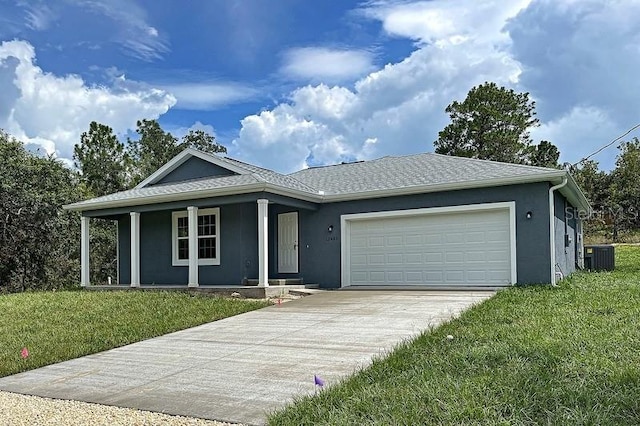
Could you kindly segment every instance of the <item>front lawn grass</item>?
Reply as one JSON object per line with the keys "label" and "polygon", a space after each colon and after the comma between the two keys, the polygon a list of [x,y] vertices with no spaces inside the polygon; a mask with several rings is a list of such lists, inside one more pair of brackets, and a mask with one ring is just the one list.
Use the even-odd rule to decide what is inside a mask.
{"label": "front lawn grass", "polygon": [[[152,292],[132,291],[105,292],[91,291],[63,291],[59,292],[38,292],[4,295],[0,295],[0,377],[128,344],[267,306],[267,301],[227,299],[173,292],[156,291]],[[22,358],[21,351],[24,346],[29,352],[28,358]]]}
{"label": "front lawn grass", "polygon": [[352,425],[485,424],[511,425],[568,424],[613,425],[638,424],[640,420],[640,248],[617,246],[616,251],[616,271],[595,273],[580,272],[561,282],[558,288],[547,286],[516,287],[499,292],[495,297],[466,312],[460,317],[397,348],[389,357],[375,361],[371,366],[336,386],[299,400],[294,404],[269,416],[271,425],[305,425],[328,424]]}

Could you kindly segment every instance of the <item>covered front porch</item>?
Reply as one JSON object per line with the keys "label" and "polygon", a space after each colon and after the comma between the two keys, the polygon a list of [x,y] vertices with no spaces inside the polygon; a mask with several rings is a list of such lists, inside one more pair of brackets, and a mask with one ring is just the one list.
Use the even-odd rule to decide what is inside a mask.
{"label": "covered front porch", "polygon": [[[135,206],[129,210],[121,208],[108,211],[84,212],[81,221],[81,286],[85,288],[108,288],[173,289],[180,288],[235,292],[241,289],[277,287],[276,292],[304,287],[299,266],[300,252],[299,212],[316,210],[315,204],[274,194],[258,193],[187,201],[180,203]],[[95,285],[90,274],[90,228],[93,217],[118,221],[118,276],[114,286]],[[257,290],[262,294],[273,293]]]}

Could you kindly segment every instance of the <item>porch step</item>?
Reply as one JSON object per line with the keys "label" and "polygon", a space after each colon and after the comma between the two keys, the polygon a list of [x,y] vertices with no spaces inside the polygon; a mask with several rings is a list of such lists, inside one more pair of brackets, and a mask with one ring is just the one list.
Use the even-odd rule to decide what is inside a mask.
{"label": "porch step", "polygon": [[[303,279],[299,278],[289,278],[287,279],[269,279],[267,283],[271,286],[297,285],[304,285]],[[249,286],[257,286],[260,280],[256,279],[246,279],[242,284]]]}

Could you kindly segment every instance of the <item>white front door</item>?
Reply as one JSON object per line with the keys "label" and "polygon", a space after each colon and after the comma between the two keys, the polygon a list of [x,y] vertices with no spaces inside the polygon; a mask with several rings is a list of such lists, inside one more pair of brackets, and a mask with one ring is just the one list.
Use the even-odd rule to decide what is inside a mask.
{"label": "white front door", "polygon": [[298,212],[278,214],[278,273],[298,273]]}

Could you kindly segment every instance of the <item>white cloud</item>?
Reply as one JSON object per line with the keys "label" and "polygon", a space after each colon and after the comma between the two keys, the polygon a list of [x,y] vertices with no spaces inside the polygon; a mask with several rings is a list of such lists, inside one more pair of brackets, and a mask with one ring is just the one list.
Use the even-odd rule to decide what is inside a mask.
{"label": "white cloud", "polygon": [[195,121],[190,127],[180,126],[175,127],[167,126],[166,125],[165,130],[171,133],[176,138],[180,139],[191,131],[201,130],[217,138],[217,134],[213,126],[208,124],[205,124],[199,121]]}
{"label": "white cloud", "polygon": [[230,82],[199,82],[195,83],[178,83],[161,85],[162,88],[176,97],[177,101],[176,108],[190,110],[211,110],[234,103],[242,102],[256,96],[259,92],[255,89],[246,85]]}
{"label": "white cloud", "polygon": [[[573,108],[565,115],[543,124],[532,131],[532,136],[537,140],[550,140],[561,150],[560,162],[568,162],[575,163],[618,136],[619,131],[607,112],[599,108],[578,106]],[[607,170],[614,164],[617,153],[616,149],[608,149],[590,159],[600,162]]]}
{"label": "white cloud", "polygon": [[34,4],[27,4],[25,9],[26,19],[26,23],[29,28],[35,30],[40,31],[48,29],[53,21],[57,18],[56,13],[49,8],[46,4],[38,3]]}
{"label": "white cloud", "polygon": [[373,56],[370,52],[363,50],[332,49],[321,47],[290,48],[285,54],[281,72],[290,78],[318,82],[331,83],[347,81],[358,78],[373,70]]}
{"label": "white cloud", "polygon": [[[330,87],[322,84],[305,86],[294,91],[287,102],[244,119],[238,138],[233,141],[232,154],[283,171],[290,171],[306,165],[321,163],[332,163],[352,159],[367,159],[383,155],[406,154],[430,150],[439,130],[443,128],[447,120],[444,109],[453,99],[462,99],[471,87],[488,80],[507,85],[516,83],[521,70],[519,64],[494,42],[495,38],[489,37],[489,25],[485,24],[486,36],[480,37],[465,33],[468,23],[475,20],[480,21],[486,11],[478,9],[477,16],[468,16],[462,21],[457,20],[459,9],[449,7],[449,3],[436,1],[422,4],[422,13],[427,13],[427,6],[431,5],[432,12],[448,23],[445,28],[436,28],[436,34],[405,59],[364,76],[355,83],[354,89],[338,86]],[[384,26],[406,6],[404,2],[397,6],[387,3],[366,13],[382,20]],[[494,21],[492,31],[499,34],[510,15],[505,13],[496,5],[490,3],[504,18]],[[419,40],[428,35],[417,28],[411,38]],[[516,14],[519,8],[512,8],[512,13]]]}
{"label": "white cloud", "polygon": [[121,45],[126,53],[139,59],[147,61],[152,61],[160,58],[169,51],[169,44],[160,34],[158,30],[147,22],[148,18],[145,10],[132,0],[111,0],[107,2],[98,0],[77,0],[77,4],[90,9],[110,19],[114,27],[113,30],[112,39]]}
{"label": "white cloud", "polygon": [[72,156],[73,145],[79,141],[80,134],[87,129],[90,122],[94,120],[110,126],[119,134],[124,134],[129,129],[135,129],[136,120],[143,118],[156,118],[167,111],[175,102],[175,98],[164,91],[135,82],[127,81],[123,78],[114,80],[111,87],[88,86],[81,77],[74,75],[57,76],[44,71],[35,64],[35,52],[33,46],[23,40],[0,43],[0,93],[4,93],[0,100],[0,127],[24,142],[41,146],[46,152],[68,159]]}
{"label": "white cloud", "polygon": [[[353,158],[363,159],[432,150],[432,143],[448,121],[443,109],[454,100],[462,100],[472,86],[489,81],[520,91],[528,91],[536,102],[542,126],[531,133],[535,140],[548,139],[561,148],[561,161],[576,162],[640,121],[640,80],[636,77],[640,64],[640,2],[620,0],[605,2],[597,0],[522,0],[506,2],[499,0],[435,0],[429,1],[380,0],[367,2],[359,12],[366,17],[380,21],[387,35],[415,40],[416,49],[406,58],[360,78],[353,87],[313,84],[294,90],[287,101],[259,114],[246,117],[232,147],[233,154],[285,172],[317,162],[333,163]],[[611,148],[596,157],[603,168],[612,169],[617,149]]]}
{"label": "white cloud", "polygon": [[390,35],[418,40],[422,44],[458,44],[469,39],[494,43],[499,41],[508,42],[508,35],[502,31],[505,22],[531,3],[531,0],[512,0],[508,2],[501,0],[486,0],[480,1],[458,0],[438,0],[411,2],[400,0],[381,0],[361,10],[365,15],[381,21],[384,29]]}

